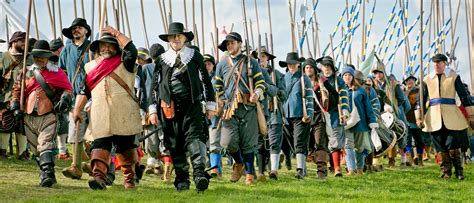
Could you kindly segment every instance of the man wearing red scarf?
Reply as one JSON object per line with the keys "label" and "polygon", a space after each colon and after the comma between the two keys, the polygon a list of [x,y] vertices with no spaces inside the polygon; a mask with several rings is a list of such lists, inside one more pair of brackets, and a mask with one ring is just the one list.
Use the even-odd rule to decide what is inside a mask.
{"label": "man wearing red scarf", "polygon": [[88,99],[92,98],[92,103],[89,114],[90,122],[86,134],[86,139],[92,139],[91,152],[91,164],[93,178],[88,182],[91,189],[98,190],[106,189],[107,172],[108,172],[111,159],[111,154],[112,146],[116,147],[116,157],[121,167],[124,177],[124,188],[129,189],[135,187],[135,165],[138,161],[137,150],[137,144],[135,141],[135,135],[142,132],[141,120],[140,115],[139,106],[134,95],[134,85],[136,72],[135,63],[137,56],[137,49],[130,39],[118,31],[111,27],[107,27],[102,30],[102,37],[90,44],[90,49],[98,57],[85,65],[86,76],[79,94],[76,98],[76,103],[74,109],[74,122],[82,122],[82,117],[81,110],[84,109]]}
{"label": "man wearing red scarf", "polygon": [[[35,43],[31,54],[34,60],[34,64],[28,67],[25,77],[25,81],[26,87],[24,91],[25,105],[23,109],[25,114],[24,120],[26,137],[40,169],[40,186],[45,187],[50,187],[57,182],[54,173],[54,141],[56,137],[59,124],[56,114],[67,112],[71,102],[71,94],[72,88],[64,71],[57,66],[49,62],[50,58],[56,57],[50,50],[48,41],[40,40]],[[19,106],[19,102],[21,93],[21,85],[18,81],[13,88],[13,98],[12,105]]]}

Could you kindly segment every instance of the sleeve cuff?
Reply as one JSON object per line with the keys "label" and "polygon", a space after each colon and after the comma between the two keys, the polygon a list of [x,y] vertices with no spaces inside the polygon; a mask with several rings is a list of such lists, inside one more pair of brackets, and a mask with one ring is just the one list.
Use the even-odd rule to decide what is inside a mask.
{"label": "sleeve cuff", "polygon": [[378,123],[370,123],[369,126],[371,129],[378,128],[379,128],[379,127]]}
{"label": "sleeve cuff", "polygon": [[157,105],[155,104],[153,104],[149,106],[148,109],[149,114],[157,113]]}
{"label": "sleeve cuff", "polygon": [[216,102],[208,101],[207,103],[206,101],[206,106],[205,106],[207,111],[216,111],[217,109],[217,104]]}

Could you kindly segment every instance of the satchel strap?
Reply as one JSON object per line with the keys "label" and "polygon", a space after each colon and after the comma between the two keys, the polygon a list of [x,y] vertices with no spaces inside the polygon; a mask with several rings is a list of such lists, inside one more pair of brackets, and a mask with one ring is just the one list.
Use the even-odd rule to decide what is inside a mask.
{"label": "satchel strap", "polygon": [[53,104],[57,102],[57,98],[55,93],[54,92],[46,82],[45,80],[37,68],[33,68],[33,74],[36,80],[40,85],[40,86],[46,94],[49,99]]}
{"label": "satchel strap", "polygon": [[117,82],[122,88],[126,90],[126,91],[131,97],[135,102],[139,103],[139,101],[137,97],[135,95],[131,90],[128,85],[124,82],[122,78],[116,74],[116,73],[112,72],[108,75]]}

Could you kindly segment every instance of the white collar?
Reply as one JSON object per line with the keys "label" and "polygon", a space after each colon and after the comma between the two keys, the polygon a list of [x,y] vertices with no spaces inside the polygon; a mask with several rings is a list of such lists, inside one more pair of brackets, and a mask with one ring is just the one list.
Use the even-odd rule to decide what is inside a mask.
{"label": "white collar", "polygon": [[[47,68],[49,72],[58,72],[59,70],[59,66],[56,65],[49,62],[48,62],[46,66],[46,68]],[[41,69],[36,65],[38,64],[34,64],[28,68],[30,69],[28,70],[34,70],[34,68],[36,68]]]}
{"label": "white collar", "polygon": [[181,59],[181,62],[185,65],[190,62],[194,55],[194,49],[190,48],[189,48],[185,46],[181,50],[177,52],[170,48],[166,52],[161,55],[161,59],[163,62],[171,67],[174,66],[174,65],[176,61],[176,57],[179,55]]}
{"label": "white collar", "polygon": [[[452,70],[447,66],[444,71],[445,76],[448,77],[449,74]],[[437,75],[436,72],[434,72],[434,71],[430,73],[429,77],[432,79]]]}

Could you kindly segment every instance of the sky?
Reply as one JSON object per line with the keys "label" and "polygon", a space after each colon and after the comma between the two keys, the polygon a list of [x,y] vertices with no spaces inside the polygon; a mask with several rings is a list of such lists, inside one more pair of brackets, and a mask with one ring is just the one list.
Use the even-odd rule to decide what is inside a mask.
{"label": "sky", "polygon": [[[184,1],[186,4],[188,27],[192,29],[193,17],[192,3],[195,2],[195,20],[202,53],[211,53],[212,44],[211,37],[214,28],[212,11],[212,0],[203,0],[204,26],[204,51],[202,45],[201,0],[164,0],[167,11],[170,7],[168,2],[172,2],[172,20],[185,23]],[[270,0],[270,4],[273,41],[274,46],[275,64],[280,60],[285,60],[286,54],[292,50],[292,44],[289,9],[287,0]],[[464,82],[470,84],[469,50],[466,23],[465,2],[461,0],[452,0],[451,11],[454,25],[458,3],[461,3],[454,37],[459,39],[455,52],[458,64],[457,70]],[[343,11],[346,7],[346,0],[319,0],[316,16],[319,27],[319,44],[323,50],[330,41],[329,36],[333,31]],[[244,37],[242,6],[242,0],[214,0],[215,4],[217,25],[221,32],[224,26],[228,32],[233,25],[233,31],[239,32]],[[373,19],[373,23],[368,41],[368,53],[381,41],[395,0],[377,0]],[[164,42],[159,39],[158,35],[164,33],[162,20],[158,3],[159,0],[144,0],[144,12],[149,44],[158,43],[166,46]],[[145,38],[143,33],[140,4],[139,0],[126,0],[132,39],[137,47],[145,47]],[[61,0],[62,28],[60,28],[57,4],[58,0],[54,0],[56,4],[56,31],[58,37],[62,29],[69,26],[75,17],[73,0]],[[53,37],[46,1],[36,1],[36,10],[40,30],[50,41]],[[257,0],[258,16],[263,45],[265,45],[265,33],[270,36],[270,27],[267,0]],[[352,63],[357,66],[361,54],[362,36],[362,25],[355,31],[352,41]],[[245,0],[248,26],[251,20],[255,46],[257,46],[257,27],[254,0]],[[404,63],[405,44],[396,51],[393,69],[393,73],[401,80]],[[85,17],[90,26],[92,22],[92,3],[95,2],[94,31],[97,32],[98,22],[97,10],[98,5],[97,1],[83,0]],[[409,28],[420,13],[420,0],[408,0],[408,19],[407,24]],[[300,22],[300,5],[307,3],[306,20],[308,20],[312,10],[312,0],[296,0],[296,21]],[[28,0],[10,0],[12,7],[26,18]],[[410,45],[410,53],[415,43],[420,25],[417,23],[407,37]],[[441,8],[444,3],[444,19],[443,24],[450,18],[449,7],[449,0],[440,0]],[[423,15],[424,21],[429,17],[431,0],[423,0]],[[397,27],[393,35],[385,60],[393,53],[397,38]],[[368,27],[371,11],[375,0],[369,0],[366,4],[366,24]],[[107,5],[109,16],[109,25],[115,25],[112,13],[112,0],[107,0]],[[342,40],[340,28],[332,41],[336,46]],[[428,30],[425,31],[423,52],[428,51]],[[450,32],[446,37],[445,46],[449,49],[453,43]],[[82,17],[81,0],[76,0],[78,17]],[[4,23],[0,24],[0,37],[4,39],[6,34]],[[312,29],[308,33],[312,53],[313,49]],[[362,23],[362,10],[361,8],[357,24]],[[348,0],[349,8],[359,0]],[[303,49],[304,56],[308,56],[306,42]],[[3,23],[5,18],[5,13],[2,9],[1,19]],[[342,22],[342,26],[346,27],[347,23],[345,16]],[[420,63],[420,56],[418,56],[414,67]],[[388,30],[387,39],[391,32],[392,24]],[[30,36],[36,36],[33,28]],[[388,63],[386,69],[390,69],[392,63]],[[218,39],[222,40],[224,35],[220,34]],[[398,3],[395,12],[401,7]],[[432,33],[431,42],[435,38]],[[399,39],[403,39],[403,32]],[[252,40],[249,36],[250,45]],[[313,57],[318,59],[319,55]],[[424,63],[428,62],[427,58]]]}

